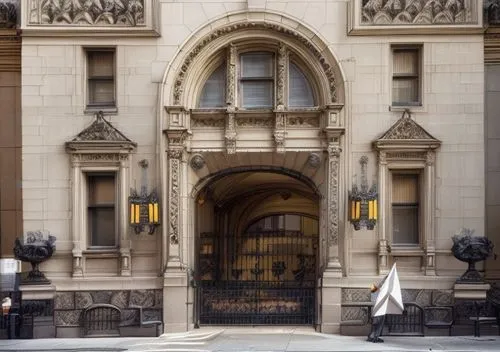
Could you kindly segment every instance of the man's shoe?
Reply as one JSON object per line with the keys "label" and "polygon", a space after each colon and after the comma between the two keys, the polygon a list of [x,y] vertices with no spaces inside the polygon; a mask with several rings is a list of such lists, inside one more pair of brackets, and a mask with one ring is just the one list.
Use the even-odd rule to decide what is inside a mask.
{"label": "man's shoe", "polygon": [[383,343],[384,341],[384,340],[380,338],[376,338],[373,342],[378,343]]}

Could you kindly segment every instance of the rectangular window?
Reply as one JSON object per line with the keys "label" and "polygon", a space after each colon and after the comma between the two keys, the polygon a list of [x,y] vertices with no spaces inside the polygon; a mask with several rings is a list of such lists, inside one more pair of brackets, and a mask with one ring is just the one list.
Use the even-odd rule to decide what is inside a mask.
{"label": "rectangular window", "polygon": [[270,53],[247,53],[241,55],[240,84],[241,103],[243,108],[272,108],[274,96],[274,72],[273,55]]}
{"label": "rectangular window", "polygon": [[116,178],[114,173],[105,174],[97,173],[87,174],[88,196],[88,217],[89,247],[117,247],[116,232]]}
{"label": "rectangular window", "polygon": [[419,178],[418,174],[392,174],[392,214],[393,224],[392,222],[393,236],[392,241],[394,245],[419,245],[419,188],[418,184]]}
{"label": "rectangular window", "polygon": [[421,50],[421,46],[394,46],[392,49],[393,59],[392,82],[392,106],[410,106],[421,105],[421,63],[420,65]]}
{"label": "rectangular window", "polygon": [[116,108],[115,93],[115,51],[112,49],[89,49],[87,52],[87,78],[88,108]]}

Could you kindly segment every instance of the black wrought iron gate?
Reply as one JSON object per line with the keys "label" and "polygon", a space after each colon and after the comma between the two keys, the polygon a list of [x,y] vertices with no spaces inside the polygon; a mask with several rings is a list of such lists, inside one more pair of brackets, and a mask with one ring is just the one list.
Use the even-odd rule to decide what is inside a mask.
{"label": "black wrought iron gate", "polygon": [[202,233],[199,244],[199,258],[197,274],[197,286],[198,323],[208,325],[311,325],[315,323],[317,268],[316,262],[318,243],[317,236],[307,236],[299,231],[259,231],[237,236],[228,235],[222,236],[209,233]]}

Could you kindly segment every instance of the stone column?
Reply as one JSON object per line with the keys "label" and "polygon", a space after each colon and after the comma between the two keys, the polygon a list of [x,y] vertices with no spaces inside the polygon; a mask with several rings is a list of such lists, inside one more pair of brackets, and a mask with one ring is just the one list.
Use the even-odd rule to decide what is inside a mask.
{"label": "stone column", "polygon": [[339,182],[340,158],[341,150],[339,141],[341,136],[334,136],[328,144],[328,164],[326,169],[327,175],[327,195],[327,244],[328,248],[327,255],[328,257],[326,270],[335,276],[342,277],[342,270],[339,257]]}
{"label": "stone column", "polygon": [[[81,192],[77,191],[74,189],[73,194],[72,204],[74,211],[72,222],[72,233],[73,247],[72,251],[73,261],[72,277],[83,277],[83,264],[82,255],[80,226],[81,216],[76,216],[76,209],[82,209],[81,202]],[[76,155],[72,155],[72,167],[73,177],[72,181],[73,183],[72,187],[75,188],[82,188],[81,181],[82,183],[81,167],[79,161],[79,157]]]}
{"label": "stone column", "polygon": [[386,151],[379,151],[378,179],[379,189],[379,193],[378,226],[379,245],[378,248],[378,271],[380,275],[389,273],[388,252],[388,242],[386,237],[387,229],[387,224],[386,217],[389,211],[389,203],[387,197],[387,183],[388,171],[386,155]]}
{"label": "stone column", "polygon": [[434,215],[435,193],[432,180],[434,180],[435,151],[428,151],[426,155],[426,162],[424,180],[424,191],[425,197],[424,197],[425,217],[423,220],[423,229],[425,241],[425,274],[431,276],[436,275],[435,266],[435,248],[434,225]]}

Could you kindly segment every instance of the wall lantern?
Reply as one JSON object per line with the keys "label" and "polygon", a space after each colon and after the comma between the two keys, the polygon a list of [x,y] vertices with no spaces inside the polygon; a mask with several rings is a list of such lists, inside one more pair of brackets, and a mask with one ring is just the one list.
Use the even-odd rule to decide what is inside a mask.
{"label": "wall lantern", "polygon": [[378,194],[375,182],[369,190],[368,185],[366,171],[368,159],[365,155],[360,158],[361,170],[361,183],[360,187],[355,183],[353,184],[352,189],[349,193],[349,207],[348,212],[349,216],[349,220],[353,225],[355,230],[359,230],[363,227],[365,227],[369,230],[373,230],[377,220],[378,206],[377,200]]}
{"label": "wall lantern", "polygon": [[142,160],[138,163],[143,169],[143,185],[140,194],[134,189],[131,189],[131,194],[129,197],[129,205],[130,213],[129,218],[130,226],[134,228],[136,234],[146,231],[146,226],[148,234],[152,235],[160,224],[160,205],[156,190],[152,190],[149,194],[147,192],[146,175],[145,175],[148,164],[147,160]]}

